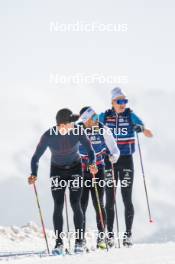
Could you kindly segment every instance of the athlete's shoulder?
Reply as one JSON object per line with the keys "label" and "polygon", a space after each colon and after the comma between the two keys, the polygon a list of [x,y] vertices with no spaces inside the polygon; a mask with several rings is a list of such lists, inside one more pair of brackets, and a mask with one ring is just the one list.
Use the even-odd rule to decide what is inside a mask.
{"label": "athlete's shoulder", "polygon": [[132,112],[131,108],[126,108],[124,112],[123,111],[123,115],[128,116],[130,116],[133,111]]}
{"label": "athlete's shoulder", "polygon": [[130,113],[134,111],[132,109],[128,107],[128,108],[125,109],[126,114],[127,113]]}
{"label": "athlete's shoulder", "polygon": [[106,117],[113,116],[113,110],[112,109],[108,109],[106,110],[99,115],[99,121],[104,124],[106,120]]}
{"label": "athlete's shoulder", "polygon": [[103,113],[107,116],[110,116],[114,114],[114,110],[111,108],[109,109],[108,109]]}

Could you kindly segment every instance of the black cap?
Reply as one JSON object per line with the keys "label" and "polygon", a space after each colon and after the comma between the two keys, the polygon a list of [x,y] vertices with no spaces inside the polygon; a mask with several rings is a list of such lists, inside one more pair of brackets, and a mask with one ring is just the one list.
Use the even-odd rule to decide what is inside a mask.
{"label": "black cap", "polygon": [[80,115],[82,115],[89,107],[90,109],[90,106],[87,106],[83,107],[80,111]]}
{"label": "black cap", "polygon": [[77,115],[73,114],[71,110],[66,108],[59,110],[56,115],[56,119],[57,125],[69,123],[77,121],[79,119],[79,115]]}

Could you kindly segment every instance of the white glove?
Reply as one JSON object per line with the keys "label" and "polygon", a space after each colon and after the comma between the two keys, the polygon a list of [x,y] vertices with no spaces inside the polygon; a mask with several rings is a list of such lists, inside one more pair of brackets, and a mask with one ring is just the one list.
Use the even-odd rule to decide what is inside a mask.
{"label": "white glove", "polygon": [[116,163],[118,160],[119,156],[115,154],[114,154],[110,156],[109,155],[109,159],[112,164]]}

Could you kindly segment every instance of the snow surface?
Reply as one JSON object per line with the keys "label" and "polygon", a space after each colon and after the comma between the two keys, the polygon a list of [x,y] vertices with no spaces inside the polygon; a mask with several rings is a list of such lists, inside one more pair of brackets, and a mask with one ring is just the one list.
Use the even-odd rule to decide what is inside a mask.
{"label": "snow surface", "polygon": [[[175,243],[171,242],[167,243],[145,244],[136,244],[131,248],[114,248],[108,251],[104,250],[104,251],[93,252],[81,255],[76,255],[61,257],[45,257],[41,258],[37,256],[29,256],[25,257],[23,256],[3,259],[2,261],[0,257],[0,263],[19,264],[30,264],[34,263],[39,264],[41,263],[46,264],[51,264],[60,263],[69,264],[67,263],[75,264],[79,262],[84,264],[89,263],[93,264],[97,263],[104,264],[110,263],[125,264],[175,264]],[[20,227],[15,226],[7,227],[0,227],[0,253],[5,252],[17,252],[35,250],[45,250],[45,245],[41,230],[35,223],[30,222],[30,223],[24,226]],[[47,234],[49,242],[50,250],[54,245],[54,236],[52,231],[47,230]],[[93,243],[89,238],[89,243]]]}

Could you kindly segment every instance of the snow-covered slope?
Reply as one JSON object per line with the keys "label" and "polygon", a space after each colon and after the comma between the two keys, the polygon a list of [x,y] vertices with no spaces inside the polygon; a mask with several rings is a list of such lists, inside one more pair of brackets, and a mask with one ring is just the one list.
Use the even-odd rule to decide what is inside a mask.
{"label": "snow-covered slope", "polygon": [[[95,264],[96,263],[106,264],[110,263],[125,264],[151,264],[149,263],[158,264],[174,264],[175,256],[175,243],[169,242],[170,243],[154,244],[137,244],[130,248],[115,248],[111,249],[107,252],[106,250],[102,251],[97,251],[89,253],[82,255],[74,255],[62,257],[45,257],[41,258],[36,256],[26,256],[3,258],[0,257],[0,263],[29,264],[27,263],[34,264],[51,264],[60,263],[64,262],[66,264],[70,263],[75,264],[78,262],[86,264],[89,263]],[[30,223],[20,228],[15,226],[9,227],[0,227],[0,256],[4,252],[18,253],[23,251],[30,251],[45,250],[45,246],[43,237],[40,229],[35,223]],[[52,231],[47,230],[48,239],[50,248],[52,248],[54,243]]]}

